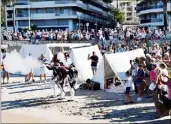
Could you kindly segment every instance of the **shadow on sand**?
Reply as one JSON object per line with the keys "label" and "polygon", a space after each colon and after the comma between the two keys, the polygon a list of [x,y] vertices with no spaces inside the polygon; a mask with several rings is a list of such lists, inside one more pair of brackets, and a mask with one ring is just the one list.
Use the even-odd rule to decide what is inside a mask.
{"label": "shadow on sand", "polygon": [[42,105],[48,105],[56,103],[57,105],[57,103],[61,103],[68,102],[68,101],[61,100],[63,101],[61,101],[54,98],[49,98],[39,97],[41,98],[26,99],[19,100],[9,101],[5,101],[1,102],[1,110],[5,110],[14,109],[28,107],[34,107]]}

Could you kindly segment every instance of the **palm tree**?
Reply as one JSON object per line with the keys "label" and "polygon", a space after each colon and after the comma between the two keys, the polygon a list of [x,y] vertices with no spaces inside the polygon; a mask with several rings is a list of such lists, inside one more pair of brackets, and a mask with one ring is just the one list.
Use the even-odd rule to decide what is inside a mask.
{"label": "palm tree", "polygon": [[7,14],[6,9],[7,11],[7,5],[14,2],[14,0],[1,0],[2,6],[4,9],[3,8],[4,12],[4,16],[5,28],[7,28]]}

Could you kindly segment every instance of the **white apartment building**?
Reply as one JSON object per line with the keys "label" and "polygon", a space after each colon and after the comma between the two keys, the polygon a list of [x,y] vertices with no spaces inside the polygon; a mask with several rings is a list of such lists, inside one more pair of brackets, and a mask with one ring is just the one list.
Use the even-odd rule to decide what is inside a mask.
{"label": "white apartment building", "polygon": [[100,27],[106,27],[110,25],[113,21],[112,22],[113,17],[111,13],[110,12],[110,5],[107,4],[101,1],[95,0],[15,0],[15,2],[12,6],[8,6],[7,9],[7,17],[8,26],[15,26],[17,30],[18,29],[21,29],[26,27],[30,27],[31,25],[35,25],[40,29],[66,29],[66,27],[70,31],[80,28],[85,30],[88,22],[90,27],[94,29]]}
{"label": "white apartment building", "polygon": [[[148,1],[141,1],[141,2],[137,4],[137,15],[138,15],[140,19],[140,23],[139,26],[142,27],[160,28],[162,28],[164,26],[163,15],[163,2],[160,0],[156,1],[150,0]],[[168,22],[168,26],[171,30],[171,2],[168,2],[167,7],[168,14],[167,18]]]}
{"label": "white apartment building", "polygon": [[136,0],[114,0],[112,4],[116,9],[117,7],[124,12],[125,16],[125,21],[123,25],[122,24],[124,30],[126,27],[137,27],[137,26],[139,22],[138,23],[138,18],[136,14]]}

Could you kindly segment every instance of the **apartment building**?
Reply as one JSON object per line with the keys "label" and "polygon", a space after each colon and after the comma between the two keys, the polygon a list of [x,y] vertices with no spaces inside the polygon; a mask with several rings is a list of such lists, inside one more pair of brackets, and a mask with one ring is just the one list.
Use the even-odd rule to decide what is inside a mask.
{"label": "apartment building", "polygon": [[35,25],[40,29],[66,29],[66,27],[70,31],[80,28],[81,29],[93,28],[94,29],[105,27],[112,26],[114,22],[112,17],[113,17],[110,11],[111,6],[110,5],[98,0],[16,0],[14,4],[7,7],[7,16],[8,26],[13,26],[17,28],[15,29],[22,29],[20,28],[30,27],[31,25]]}
{"label": "apartment building", "polygon": [[122,24],[123,28],[130,27],[137,27],[137,26],[139,22],[138,18],[136,14],[136,0],[114,0],[112,4],[115,8],[119,8],[120,10],[124,12],[125,16],[125,20],[123,26]]}
{"label": "apartment building", "polygon": [[[162,28],[164,26],[163,15],[163,2],[160,0],[156,1],[150,0],[148,1],[142,1],[138,4],[137,5],[137,15],[138,15],[140,19],[140,23],[139,26],[144,27],[148,27],[155,28],[157,27]],[[167,7],[168,14],[167,17],[169,27],[171,28],[171,2],[168,2]]]}

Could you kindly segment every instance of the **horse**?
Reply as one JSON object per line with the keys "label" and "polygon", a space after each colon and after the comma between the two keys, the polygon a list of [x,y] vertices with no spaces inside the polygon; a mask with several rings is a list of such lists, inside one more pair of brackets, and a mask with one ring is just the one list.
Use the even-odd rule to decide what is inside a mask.
{"label": "horse", "polygon": [[52,80],[53,79],[60,90],[61,92],[59,100],[65,99],[64,96],[65,98],[65,93],[64,88],[65,86],[69,86],[70,90],[71,100],[69,101],[73,101],[73,100],[75,93],[76,78],[78,77],[78,71],[75,69],[73,64],[70,65],[71,70],[70,68],[68,71],[65,69],[58,66],[54,66],[50,68],[50,67],[47,66],[48,69],[53,71],[53,76]]}

